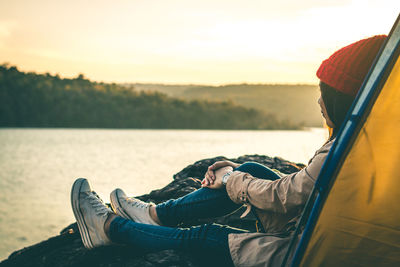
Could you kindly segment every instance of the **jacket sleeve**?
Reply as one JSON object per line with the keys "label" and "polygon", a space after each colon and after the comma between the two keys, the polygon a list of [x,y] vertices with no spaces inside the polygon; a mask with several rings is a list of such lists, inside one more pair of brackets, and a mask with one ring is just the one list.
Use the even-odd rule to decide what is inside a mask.
{"label": "jacket sleeve", "polygon": [[309,165],[298,172],[287,175],[274,181],[256,178],[247,173],[235,171],[230,176],[226,186],[227,192],[232,201],[239,204],[242,203],[251,205],[259,209],[280,213],[287,213],[299,208],[299,206],[305,205],[314,185],[315,180],[318,176],[323,163],[328,153],[329,149],[322,149],[316,153],[309,163]]}

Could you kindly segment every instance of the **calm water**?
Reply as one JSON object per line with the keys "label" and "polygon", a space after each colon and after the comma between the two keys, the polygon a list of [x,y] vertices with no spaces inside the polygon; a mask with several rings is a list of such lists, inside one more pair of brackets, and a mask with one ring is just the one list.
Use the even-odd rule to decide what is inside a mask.
{"label": "calm water", "polygon": [[173,175],[188,165],[200,159],[218,156],[237,157],[246,154],[259,154],[282,157],[292,161],[306,163],[327,137],[326,129],[313,129],[301,131],[217,131],[183,130],[120,130],[80,129],[0,129],[0,260],[5,258],[13,251],[45,239],[57,233],[74,220],[69,198],[71,185],[77,176],[89,178],[94,189],[108,202],[109,193],[116,187],[121,187],[130,195],[140,195],[165,185],[171,181]]}

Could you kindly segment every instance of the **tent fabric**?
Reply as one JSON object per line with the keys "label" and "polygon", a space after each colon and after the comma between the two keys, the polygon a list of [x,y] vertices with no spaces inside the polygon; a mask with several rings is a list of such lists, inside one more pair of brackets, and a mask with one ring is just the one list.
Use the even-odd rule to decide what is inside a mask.
{"label": "tent fabric", "polygon": [[337,173],[336,179],[327,197],[309,241],[300,265],[305,266],[340,266],[344,265],[357,266],[400,266],[400,167],[400,105],[400,59],[397,59],[376,101],[345,159]]}

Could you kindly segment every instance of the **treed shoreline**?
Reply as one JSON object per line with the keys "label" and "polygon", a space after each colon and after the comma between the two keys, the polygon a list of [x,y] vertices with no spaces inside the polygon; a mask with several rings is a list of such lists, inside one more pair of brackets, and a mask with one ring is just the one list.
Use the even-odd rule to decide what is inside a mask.
{"label": "treed shoreline", "polygon": [[0,68],[0,127],[27,127],[72,128],[121,128],[144,129],[300,129],[302,125],[279,119],[273,114],[268,114],[262,111],[237,105],[231,101],[187,100],[175,98],[159,92],[153,92],[137,91],[133,86],[129,87],[119,85],[112,83],[103,83],[93,82],[80,75],[73,79],[62,78],[57,75],[20,72],[16,67],[3,64]]}

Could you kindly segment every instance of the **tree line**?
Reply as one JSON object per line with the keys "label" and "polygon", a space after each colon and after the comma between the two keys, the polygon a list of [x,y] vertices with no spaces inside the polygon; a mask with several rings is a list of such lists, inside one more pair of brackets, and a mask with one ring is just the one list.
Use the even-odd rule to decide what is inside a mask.
{"label": "tree line", "polygon": [[186,100],[170,97],[163,93],[138,91],[133,87],[120,86],[114,83],[93,82],[87,79],[81,74],[75,78],[71,79],[49,74],[38,74],[34,72],[20,72],[17,67],[2,63],[0,67],[0,127],[52,127],[75,128],[123,128],[168,129],[297,129],[300,125],[295,125],[287,121],[278,120],[274,115],[265,113],[261,111],[236,105],[229,101],[219,102],[214,102],[206,100]]}

